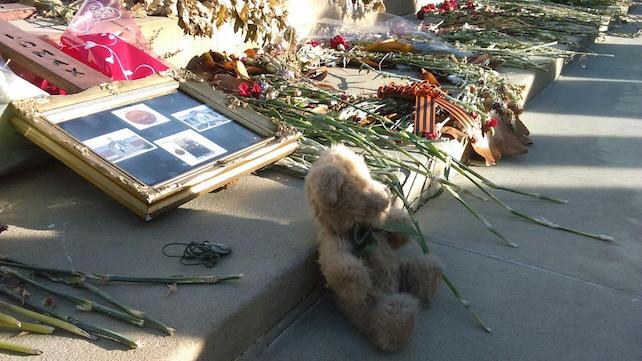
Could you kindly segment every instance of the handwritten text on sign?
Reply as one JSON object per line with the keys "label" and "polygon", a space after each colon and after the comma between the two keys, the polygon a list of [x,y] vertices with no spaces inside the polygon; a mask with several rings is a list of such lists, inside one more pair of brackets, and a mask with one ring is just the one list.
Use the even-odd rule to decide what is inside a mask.
{"label": "handwritten text on sign", "polygon": [[27,69],[34,74],[39,76],[54,85],[72,93],[78,92],[102,83],[111,82],[109,78],[84,64],[70,57],[55,47],[34,35],[25,32],[5,21],[0,21],[0,51],[4,57],[10,58]]}

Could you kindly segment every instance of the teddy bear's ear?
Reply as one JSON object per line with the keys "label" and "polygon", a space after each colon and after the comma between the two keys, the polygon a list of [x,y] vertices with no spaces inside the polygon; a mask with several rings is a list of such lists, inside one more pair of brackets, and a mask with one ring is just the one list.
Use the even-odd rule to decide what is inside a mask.
{"label": "teddy bear's ear", "polygon": [[317,167],[316,171],[308,175],[308,182],[312,184],[309,190],[316,193],[316,198],[323,202],[327,206],[333,206],[337,204],[340,198],[343,186],[345,183],[345,175],[341,169],[331,164],[329,164],[318,168]]}

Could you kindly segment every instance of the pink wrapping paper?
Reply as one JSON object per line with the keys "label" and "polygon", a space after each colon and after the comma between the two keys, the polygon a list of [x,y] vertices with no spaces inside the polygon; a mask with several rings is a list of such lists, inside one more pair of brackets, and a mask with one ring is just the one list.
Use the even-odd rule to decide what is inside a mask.
{"label": "pink wrapping paper", "polygon": [[126,10],[122,8],[118,2],[113,0],[86,0],[61,38],[62,50],[69,55],[99,71],[115,80],[131,80],[143,78],[169,68],[165,64],[150,54],[151,52],[147,43],[138,26]]}

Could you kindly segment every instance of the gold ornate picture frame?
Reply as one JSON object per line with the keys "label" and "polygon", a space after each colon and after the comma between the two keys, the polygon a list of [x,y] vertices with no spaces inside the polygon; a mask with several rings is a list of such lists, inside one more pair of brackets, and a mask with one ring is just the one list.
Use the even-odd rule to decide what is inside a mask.
{"label": "gold ornate picture frame", "polygon": [[197,79],[180,79],[174,72],[170,75],[156,75],[139,80],[104,84],[73,95],[36,98],[13,102],[10,106],[11,122],[19,132],[146,221],[202,194],[207,193],[290,154],[296,149],[299,133],[249,109],[241,107],[229,108],[226,95]]}

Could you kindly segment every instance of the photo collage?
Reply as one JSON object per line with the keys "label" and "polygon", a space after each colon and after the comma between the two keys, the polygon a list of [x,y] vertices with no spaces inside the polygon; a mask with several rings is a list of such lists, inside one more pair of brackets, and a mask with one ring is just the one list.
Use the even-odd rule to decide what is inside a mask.
{"label": "photo collage", "polygon": [[204,104],[170,114],[172,120],[145,104],[140,103],[110,112],[126,123],[138,130],[142,130],[173,121],[182,122],[190,128],[150,142],[129,128],[124,128],[86,140],[83,143],[99,155],[112,163],[116,163],[161,148],[183,163],[193,166],[227,152],[227,150],[203,136],[199,133],[230,122],[230,119],[214,111]]}

